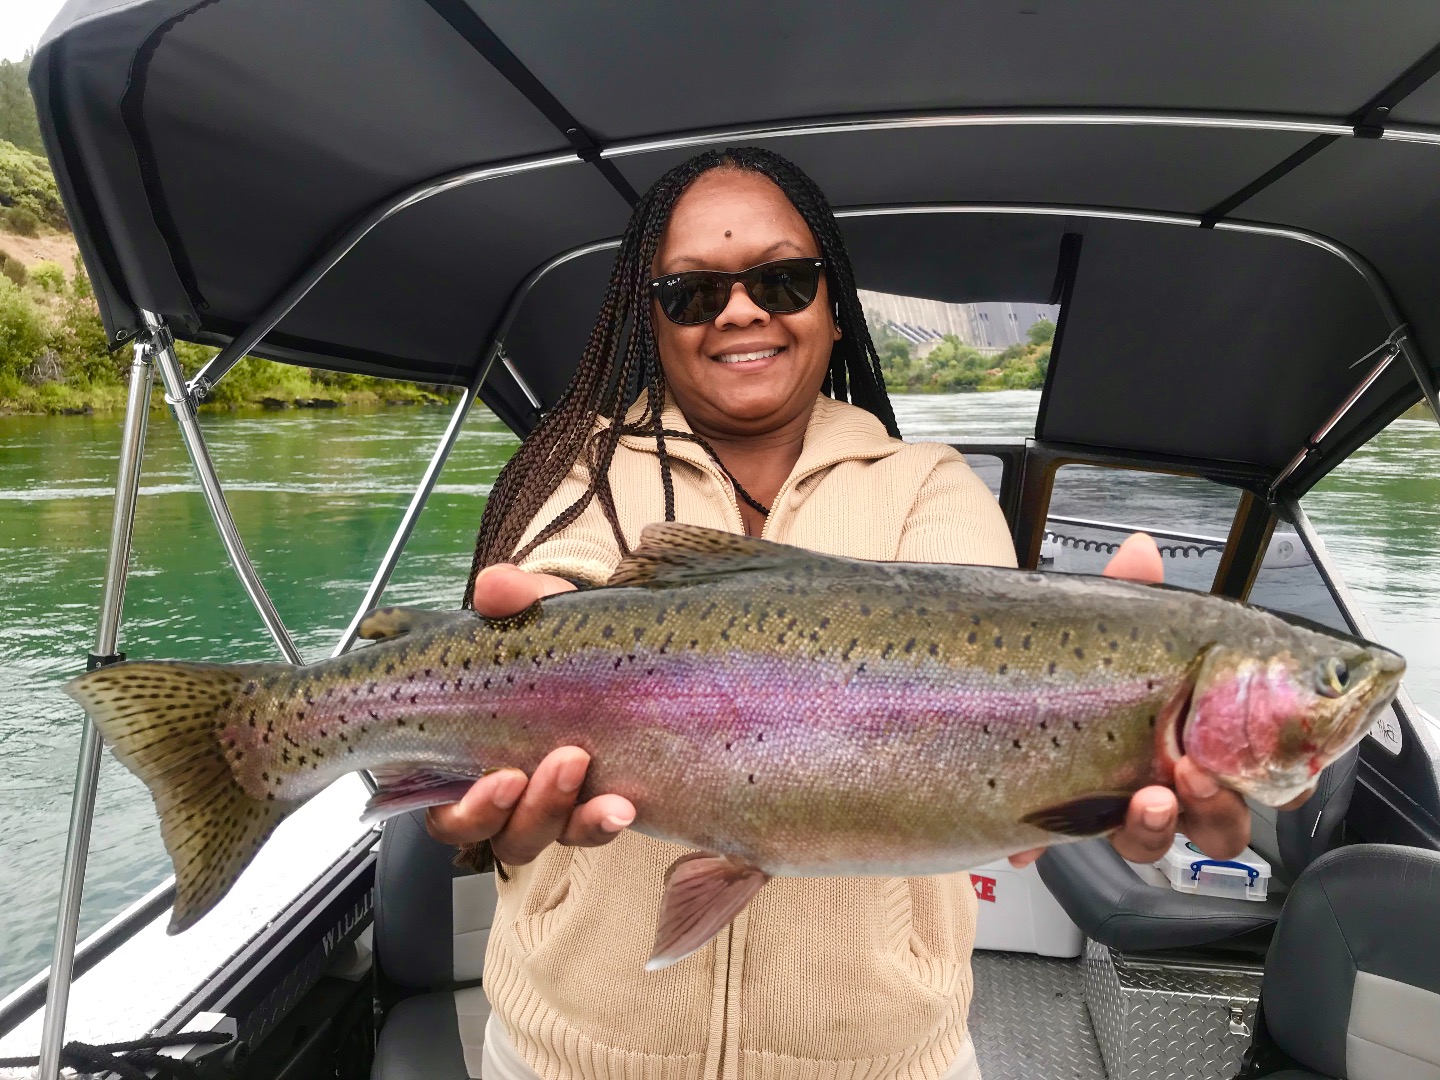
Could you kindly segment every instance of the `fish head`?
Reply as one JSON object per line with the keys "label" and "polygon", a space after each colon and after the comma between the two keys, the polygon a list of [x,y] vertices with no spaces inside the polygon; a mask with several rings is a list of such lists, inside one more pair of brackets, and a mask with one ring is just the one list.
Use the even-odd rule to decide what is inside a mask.
{"label": "fish head", "polygon": [[1221,645],[1210,646],[1200,661],[1189,702],[1175,734],[1179,749],[1223,784],[1266,805],[1282,806],[1310,790],[1319,772],[1361,740],[1398,690],[1406,662],[1399,655],[1369,642],[1289,624],[1273,637],[1269,649],[1251,650]]}

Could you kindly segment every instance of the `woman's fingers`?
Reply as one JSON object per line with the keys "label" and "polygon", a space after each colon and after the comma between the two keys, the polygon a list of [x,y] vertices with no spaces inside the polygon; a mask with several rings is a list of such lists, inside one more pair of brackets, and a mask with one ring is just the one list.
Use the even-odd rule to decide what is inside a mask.
{"label": "woman's fingers", "polygon": [[1163,561],[1153,538],[1144,533],[1135,533],[1128,537],[1117,550],[1103,571],[1103,575],[1145,583],[1156,584],[1163,581]]}
{"label": "woman's fingers", "polygon": [[633,806],[619,796],[600,796],[576,810],[576,798],[588,768],[589,756],[581,748],[570,746],[552,751],[537,767],[525,791],[504,827],[492,837],[492,848],[499,862],[520,866],[531,861],[550,844],[561,840],[583,846],[594,846],[610,840],[634,818]]}
{"label": "woman's fingers", "polygon": [[519,613],[543,597],[576,589],[573,584],[557,576],[528,572],[512,564],[503,563],[489,566],[481,570],[476,579],[472,600],[473,607],[479,614],[492,618],[505,618]]}
{"label": "woman's fingers", "polygon": [[559,839],[560,843],[573,846],[592,847],[607,843],[632,823],[636,813],[634,806],[625,798],[611,793],[597,796],[576,807]]}
{"label": "woman's fingers", "polygon": [[1179,822],[1179,804],[1175,792],[1166,787],[1153,785],[1136,792],[1131,798],[1124,825],[1110,836],[1112,845],[1122,857],[1132,862],[1147,863],[1158,861],[1170,847]]}
{"label": "woman's fingers", "polygon": [[437,841],[456,845],[474,843],[489,839],[504,827],[527,785],[526,775],[518,769],[506,769],[489,774],[476,782],[459,802],[429,808],[426,817],[427,829]]}
{"label": "woman's fingers", "polygon": [[1175,784],[1182,811],[1184,832],[1207,857],[1214,859],[1233,859],[1247,847],[1250,839],[1250,811],[1238,793],[1221,787],[1212,777],[1197,766],[1187,757],[1182,757],[1175,768]]}

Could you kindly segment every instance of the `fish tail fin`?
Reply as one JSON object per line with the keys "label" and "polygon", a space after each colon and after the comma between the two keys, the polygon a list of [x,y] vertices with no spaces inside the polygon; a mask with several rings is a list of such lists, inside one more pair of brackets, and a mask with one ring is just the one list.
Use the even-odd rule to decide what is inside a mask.
{"label": "fish tail fin", "polygon": [[172,935],[189,928],[220,901],[280,821],[299,804],[249,795],[235,778],[222,742],[224,729],[236,718],[242,686],[269,669],[290,670],[289,665],[224,665],[172,662],[129,662],[102,668],[72,680],[63,689],[82,706],[118,759],[148,786],[160,818],[162,839],[171,858],[176,878],[176,898],[168,930]]}

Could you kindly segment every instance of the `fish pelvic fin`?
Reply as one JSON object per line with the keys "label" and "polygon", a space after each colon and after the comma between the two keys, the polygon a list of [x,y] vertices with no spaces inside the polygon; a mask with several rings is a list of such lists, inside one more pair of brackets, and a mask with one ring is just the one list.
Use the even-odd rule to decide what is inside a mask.
{"label": "fish pelvic fin", "polygon": [[654,948],[645,966],[648,971],[661,970],[687,957],[701,948],[734,919],[770,878],[764,871],[744,861],[709,852],[696,852],[681,857],[667,870]]}
{"label": "fish pelvic fin", "polygon": [[855,562],[816,554],[800,548],[704,527],[670,522],[648,524],[642,529],[640,544],[621,561],[606,584],[610,586],[668,587],[693,583],[747,570],[773,570],[787,565],[812,566],[829,562]]}
{"label": "fish pelvic fin", "polygon": [[271,670],[292,670],[288,664],[219,665],[172,662],[129,662],[106,667],[71,680],[64,688],[85,710],[116,757],[148,787],[159,815],[162,839],[171,858],[176,880],[176,898],[167,932],[176,934],[190,927],[220,902],[276,826],[300,803],[251,797],[234,777],[223,746],[224,729],[237,718],[242,686]]}
{"label": "fish pelvic fin", "polygon": [[1125,792],[1101,792],[1079,796],[1060,803],[1048,805],[1029,812],[1021,817],[1022,822],[1053,833],[1074,838],[1085,838],[1108,834],[1124,824],[1132,794]]}

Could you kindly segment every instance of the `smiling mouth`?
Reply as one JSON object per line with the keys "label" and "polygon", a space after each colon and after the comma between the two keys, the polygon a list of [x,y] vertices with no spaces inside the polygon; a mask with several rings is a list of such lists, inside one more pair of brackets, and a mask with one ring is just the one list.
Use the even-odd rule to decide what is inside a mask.
{"label": "smiling mouth", "polygon": [[767,349],[752,351],[720,354],[712,358],[715,362],[731,364],[770,358],[779,354],[784,351],[783,345]]}

